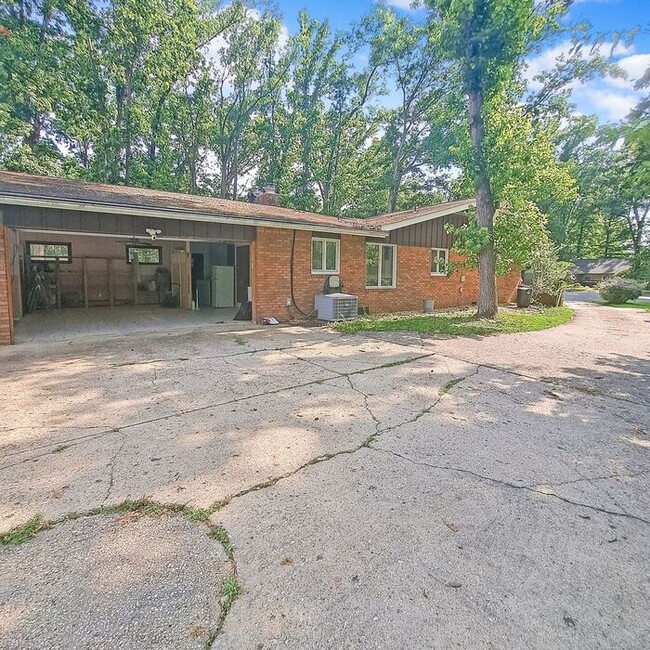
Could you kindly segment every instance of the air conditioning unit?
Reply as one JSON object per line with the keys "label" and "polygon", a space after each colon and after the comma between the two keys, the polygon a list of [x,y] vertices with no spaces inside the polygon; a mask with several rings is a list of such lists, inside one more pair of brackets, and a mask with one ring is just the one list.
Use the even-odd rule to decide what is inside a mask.
{"label": "air conditioning unit", "polygon": [[354,295],[339,293],[333,293],[329,294],[320,294],[315,296],[315,308],[317,311],[319,320],[332,321],[353,319],[358,316],[358,297]]}

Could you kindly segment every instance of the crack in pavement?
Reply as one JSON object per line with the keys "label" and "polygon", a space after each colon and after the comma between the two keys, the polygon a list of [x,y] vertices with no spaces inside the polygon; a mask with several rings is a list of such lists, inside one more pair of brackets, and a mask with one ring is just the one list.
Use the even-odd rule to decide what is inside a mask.
{"label": "crack in pavement", "polygon": [[[587,391],[584,386],[576,385],[572,384],[570,378],[554,377],[542,377],[531,375],[505,367],[489,363],[482,362],[478,364],[479,365],[495,371],[513,375],[522,378],[544,383],[553,386],[559,386],[577,392],[590,395],[592,394],[598,397],[631,404],[638,405],[638,401],[619,396],[612,395],[608,393],[595,389]],[[420,335],[421,344],[416,346],[406,341],[400,343],[369,333],[363,335],[375,340],[405,347],[417,350],[432,348],[424,342],[431,340],[435,342],[434,338],[424,338]],[[471,365],[477,365],[476,361],[472,361],[460,356],[453,356],[447,353],[436,351],[433,355],[467,363]],[[597,355],[589,355],[589,358],[597,358]]]}
{"label": "crack in pavement", "polygon": [[[581,475],[582,478],[560,482],[548,483],[542,484],[546,486],[554,487],[572,484],[582,482],[589,482],[619,478],[632,478],[650,473],[650,470],[641,470],[637,472],[625,474],[615,474],[590,477]],[[576,470],[573,470],[579,474],[581,473]]]}
{"label": "crack in pavement", "polygon": [[[109,434],[144,425],[167,421],[171,419],[249,400],[272,395],[337,380],[343,377],[356,375],[414,362],[424,358],[434,357],[436,353],[428,353],[404,359],[346,373],[339,373],[330,370],[333,376],[313,380],[248,395],[189,409],[182,410],[171,414],[130,423],[116,427],[109,428],[104,431],[51,442],[30,448],[35,450],[46,449],[63,444],[80,444],[91,439],[98,439]],[[40,457],[47,455],[51,452],[45,452],[41,454],[34,455],[16,462],[0,466],[0,471],[4,470]],[[5,453],[2,458],[7,458],[29,453],[27,450]]]}
{"label": "crack in pavement", "polygon": [[[540,377],[524,373],[508,368],[483,362],[478,364],[485,368],[522,378],[538,382],[557,387],[559,385],[566,389],[585,394],[584,387],[579,386],[572,384],[570,379],[558,377]],[[593,393],[589,393],[601,398],[605,398],[631,404],[638,405],[637,401],[630,399],[605,393],[595,389]],[[476,363],[463,358],[439,353],[439,356],[447,357],[454,360],[472,364]]]}
{"label": "crack in pavement", "polygon": [[449,471],[468,475],[485,482],[490,483],[517,490],[525,491],[544,496],[548,496],[568,504],[589,509],[600,513],[632,519],[646,524],[650,524],[650,520],[630,514],[626,512],[616,511],[572,500],[554,493],[536,489],[537,488],[527,485],[519,485],[500,479],[480,474],[471,470],[447,465],[438,465],[422,461],[418,461],[394,451],[375,446],[371,446],[369,449],[394,456],[412,464],[442,471]]}
{"label": "crack in pavement", "polygon": [[[353,447],[319,456],[311,459],[302,465],[286,473],[244,489],[234,494],[218,500],[207,509],[212,515],[230,504],[233,500],[253,492],[262,490],[273,486],[285,479],[292,477],[308,467],[322,463],[343,455],[351,455],[365,448],[373,450],[372,444],[379,436],[416,421],[425,414],[430,413],[441,400],[446,393],[440,394],[433,404],[421,411],[412,418],[382,429],[379,428],[380,421],[376,419],[370,408],[366,409],[376,424],[376,431],[359,444]],[[453,380],[453,387],[478,373],[481,366],[477,366],[473,372]],[[367,398],[366,394],[352,385],[349,375],[345,375],[350,383],[353,390]]]}
{"label": "crack in pavement", "polygon": [[107,465],[110,469],[109,478],[109,482],[106,494],[103,501],[102,500],[102,505],[106,503],[106,502],[110,496],[114,483],[114,477],[115,469],[117,458],[122,451],[125,445],[126,441],[126,432],[120,432],[122,439],[120,444],[111,459]]}
{"label": "crack in pavement", "polygon": [[[415,422],[435,408],[452,387],[476,375],[484,368],[530,380],[553,384],[549,381],[488,364],[480,364],[434,351],[397,361],[348,372],[339,372],[326,367],[312,360],[288,353],[299,361],[310,364],[332,374],[333,376],[231,399],[226,401],[186,410],[177,413],[132,423],[97,433],[47,444],[41,447],[49,448],[62,442],[81,442],[118,432],[122,434],[122,441],[111,462],[111,473],[108,491],[104,501],[108,500],[112,487],[115,461],[125,445],[126,437],[125,429],[166,420],[205,410],[265,396],[344,378],[348,381],[351,389],[364,398],[364,408],[375,424],[375,432],[356,446],[316,457],[288,472],[241,490],[214,503],[208,510],[212,514],[244,495],[276,485],[280,481],[293,476],[310,466],[325,462],[342,455],[351,455],[364,448],[393,455],[407,462],[443,471],[453,471],[470,475],[478,479],[513,489],[523,490],[554,498],[572,505],[615,516],[626,517],[646,523],[650,522],[634,515],[578,502],[525,485],[518,485],[461,468],[436,465],[422,461],[417,461],[401,454],[372,445],[379,436]],[[381,423],[369,406],[369,395],[353,384],[352,376],[414,362],[431,357],[460,361],[474,367],[473,371],[466,375],[451,380],[441,388],[437,399],[412,417],[388,427],[381,428]],[[616,475],[592,478],[584,477],[565,483],[599,480],[626,475]],[[0,467],[0,471],[32,459],[33,457]],[[220,356],[237,356],[268,350],[264,349]],[[15,452],[7,455],[15,455],[26,452]],[[400,344],[404,347],[414,347]]]}
{"label": "crack in pavement", "polygon": [[[223,355],[185,356],[166,358],[158,358],[135,361],[115,362],[110,362],[100,365],[107,368],[119,368],[132,366],[174,362],[197,361],[210,361],[240,356],[257,354],[266,352],[270,353],[287,351],[296,348],[295,344],[285,346],[266,348],[257,348]],[[9,375],[23,373],[28,373],[35,374],[33,369],[18,368],[20,369],[4,371],[2,375]],[[303,349],[307,349],[323,343],[322,339],[311,342],[303,343],[298,346]],[[97,368],[100,364],[95,357],[92,363],[92,367]]]}
{"label": "crack in pavement", "polygon": [[372,410],[369,405],[369,396],[364,392],[356,387],[355,386],[350,376],[345,376],[352,390],[363,397],[364,401],[364,408],[374,422],[375,432],[375,436],[379,434],[380,430],[379,429],[381,423]]}

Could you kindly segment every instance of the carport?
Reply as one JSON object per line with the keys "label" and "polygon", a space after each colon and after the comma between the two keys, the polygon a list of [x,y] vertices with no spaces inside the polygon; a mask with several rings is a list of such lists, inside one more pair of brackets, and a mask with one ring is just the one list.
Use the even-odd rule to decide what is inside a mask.
{"label": "carport", "polygon": [[[314,296],[322,293],[326,274],[349,276],[348,290],[364,294],[364,238],[385,240],[389,234],[367,221],[310,213],[281,207],[273,184],[252,192],[245,201],[0,171],[0,346],[14,342],[14,321],[22,331],[24,322],[38,314],[39,321],[32,331],[48,334],[48,324],[76,332],[75,316],[91,328],[98,321],[125,322],[163,310],[192,313],[197,309],[214,311],[205,318],[211,322],[231,319],[235,309],[241,307],[236,318],[260,322],[271,316],[282,322],[314,313]],[[328,268],[315,266],[314,243],[330,240],[329,250],[340,250]],[[413,294],[406,285],[395,293],[398,297]],[[105,317],[94,318],[96,312],[120,309]],[[421,267],[428,277],[427,264]]]}
{"label": "carport", "polygon": [[[48,186],[56,185],[57,199],[27,193],[23,196],[13,195],[9,204],[0,199],[11,297],[11,311],[16,324],[16,340],[54,340],[83,333],[109,334],[114,332],[207,323],[220,323],[232,321],[240,304],[249,300],[250,272],[249,245],[255,238],[255,228],[247,225],[221,222],[213,216],[168,209],[164,211],[151,205],[134,206],[141,192],[132,188],[117,188],[112,192],[94,190],[94,197],[65,197],[68,182],[60,179],[44,179]],[[129,203],[124,204],[124,189]]]}

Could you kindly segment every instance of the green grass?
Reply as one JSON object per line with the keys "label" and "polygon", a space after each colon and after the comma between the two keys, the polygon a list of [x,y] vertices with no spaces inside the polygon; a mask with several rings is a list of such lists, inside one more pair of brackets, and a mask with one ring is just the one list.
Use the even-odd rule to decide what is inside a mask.
{"label": "green grass", "polygon": [[465,377],[461,377],[452,379],[447,382],[442,386],[440,387],[438,392],[441,396],[447,393],[455,386],[463,381],[464,381]]}
{"label": "green grass", "polygon": [[507,333],[514,333],[536,331],[553,327],[569,322],[574,312],[569,307],[553,307],[533,312],[521,312],[510,310],[501,310],[495,320],[475,319],[472,311],[459,311],[429,315],[407,316],[389,316],[338,323],[335,327],[340,333],[353,333],[367,331],[373,332],[384,331],[403,331],[456,336],[483,336]]}
{"label": "green grass", "polygon": [[604,301],[600,300],[596,302],[601,305],[606,306],[618,308],[626,308],[641,309],[650,312],[650,304],[646,302],[646,303],[631,302],[615,304],[609,304]]}
{"label": "green grass", "polygon": [[235,577],[227,577],[221,585],[221,597],[223,617],[227,614],[236,598],[241,592],[240,585]]}
{"label": "green grass", "polygon": [[43,520],[41,516],[37,514],[25,523],[19,526],[13,528],[0,536],[0,545],[18,545],[27,541],[33,537],[43,529],[50,526]]}
{"label": "green grass", "polygon": [[224,527],[220,526],[213,526],[211,529],[211,536],[215,539],[221,544],[228,559],[233,560],[234,558],[234,548],[231,543],[227,532]]}

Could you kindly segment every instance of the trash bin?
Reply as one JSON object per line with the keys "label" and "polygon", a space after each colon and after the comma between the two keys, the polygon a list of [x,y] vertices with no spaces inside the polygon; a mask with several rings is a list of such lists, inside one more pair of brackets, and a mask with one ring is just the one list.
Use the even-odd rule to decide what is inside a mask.
{"label": "trash bin", "polygon": [[532,287],[524,286],[523,285],[517,288],[517,307],[524,308],[529,307],[531,302],[532,292]]}

